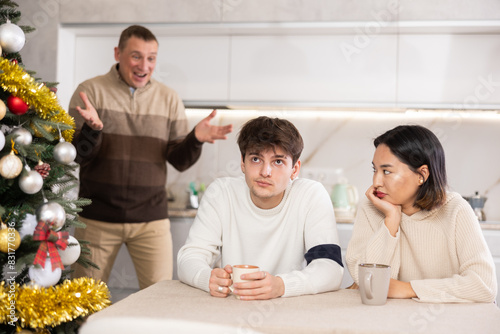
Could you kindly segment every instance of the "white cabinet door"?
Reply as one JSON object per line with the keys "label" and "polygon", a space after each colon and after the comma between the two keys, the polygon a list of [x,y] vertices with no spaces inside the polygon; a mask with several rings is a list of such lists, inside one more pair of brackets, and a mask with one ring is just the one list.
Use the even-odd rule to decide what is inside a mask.
{"label": "white cabinet door", "polygon": [[[159,47],[157,62],[153,77],[176,91],[184,101],[228,101],[229,43],[230,36],[175,36],[158,34]],[[67,108],[71,96],[78,84],[90,78],[107,73],[115,62],[114,55],[114,48],[118,43],[118,38],[113,31],[105,32],[101,35],[87,35],[85,31],[81,32],[66,31],[62,30],[62,44],[74,47],[61,61],[59,79],[63,87],[59,95],[64,107]]]}
{"label": "white cabinet door", "polygon": [[400,36],[400,58],[398,82],[398,103],[405,106],[410,104],[424,106],[429,104],[440,105],[447,105],[456,109],[477,109],[500,103],[500,59],[498,55],[500,51],[500,34],[442,34],[432,35],[417,34],[413,35],[408,34]]}
{"label": "white cabinet door", "polygon": [[[277,35],[275,36],[232,36],[231,48],[230,100],[235,101],[337,103],[394,103],[396,88],[396,35],[384,35],[374,36],[363,45],[356,44],[355,36],[351,35]],[[353,53],[345,52],[348,47],[358,50]]]}
{"label": "white cabinet door", "polygon": [[224,101],[228,99],[229,43],[229,36],[166,36],[158,38],[160,44],[159,51],[159,55],[155,77],[178,92],[181,98],[188,101]]}

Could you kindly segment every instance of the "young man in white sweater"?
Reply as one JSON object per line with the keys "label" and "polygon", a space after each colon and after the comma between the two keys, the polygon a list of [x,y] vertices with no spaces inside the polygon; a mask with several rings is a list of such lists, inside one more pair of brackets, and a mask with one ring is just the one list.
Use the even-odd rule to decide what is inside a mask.
{"label": "young man in white sweater", "polygon": [[[233,284],[233,293],[242,300],[267,299],[325,292],[339,289],[344,271],[333,209],[329,195],[324,187],[318,182],[298,178],[303,141],[301,135],[293,124],[286,120],[262,116],[247,122],[240,131],[238,142],[241,153],[241,167],[244,177],[217,179],[210,185],[205,193],[186,243],[178,252],[178,272],[180,280],[190,285],[208,292],[214,297],[227,297],[231,292],[229,288]],[[232,266],[237,264],[257,265],[261,271],[240,277],[251,282],[233,283],[231,279]]]}

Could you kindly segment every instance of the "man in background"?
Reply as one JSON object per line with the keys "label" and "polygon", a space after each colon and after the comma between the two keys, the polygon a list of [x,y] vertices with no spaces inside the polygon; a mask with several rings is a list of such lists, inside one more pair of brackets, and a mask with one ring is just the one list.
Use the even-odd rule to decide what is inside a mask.
{"label": "man in background", "polygon": [[75,118],[76,128],[74,143],[77,150],[77,161],[80,165],[80,196],[91,199],[92,203],[84,208],[79,218],[87,225],[86,229],[76,229],[75,238],[90,241],[91,259],[100,269],[75,265],[75,277],[86,276],[107,281],[121,245],[125,243],[135,266],[140,288],[145,288],[161,280],[171,279],[173,270],[172,245],[165,187],[167,174],[166,160],[179,171],[184,171],[196,162],[201,153],[202,143],[226,138],[226,134],[232,131],[232,125],[212,126],[209,121],[217,115],[215,110],[189,132],[183,103],[175,91],[152,78],[158,54],[158,41],[151,31],[144,27],[133,25],[124,30],[114,51],[116,63],[107,74],[90,79],[80,84],[70,100],[69,112]]}

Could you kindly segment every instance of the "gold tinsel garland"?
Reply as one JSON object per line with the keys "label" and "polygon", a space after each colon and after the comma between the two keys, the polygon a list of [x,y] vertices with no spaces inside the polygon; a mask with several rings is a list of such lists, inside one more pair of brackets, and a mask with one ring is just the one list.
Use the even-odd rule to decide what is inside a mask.
{"label": "gold tinsel garland", "polygon": [[[101,310],[110,305],[110,295],[108,287],[104,282],[95,280],[87,277],[82,277],[70,280],[66,280],[62,283],[58,285],[46,288],[26,285],[20,286],[16,284],[15,290],[16,292],[15,304],[16,310],[17,324],[24,328],[40,329],[47,327],[53,327],[73,320],[82,316],[86,316]],[[0,288],[0,307],[5,311],[10,303],[7,288],[2,281]],[[6,323],[11,320],[5,314],[5,317],[0,317],[1,323]]]}
{"label": "gold tinsel garland", "polygon": [[32,108],[33,108],[40,118],[59,123],[63,123],[72,127],[62,131],[62,136],[66,141],[71,142],[74,132],[75,123],[73,118],[61,107],[54,92],[53,92],[42,83],[37,83],[34,78],[27,73],[17,64],[7,59],[0,57],[0,82],[1,87],[15,96],[20,98]]}

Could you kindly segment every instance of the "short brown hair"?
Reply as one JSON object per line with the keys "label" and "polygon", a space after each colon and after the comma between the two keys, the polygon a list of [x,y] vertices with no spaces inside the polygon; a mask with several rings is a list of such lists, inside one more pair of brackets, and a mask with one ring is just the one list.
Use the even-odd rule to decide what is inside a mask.
{"label": "short brown hair", "polygon": [[122,31],[120,37],[118,46],[119,50],[123,50],[125,47],[127,42],[132,36],[136,37],[145,41],[153,41],[158,42],[154,34],[148,29],[142,26],[138,25],[132,25]]}
{"label": "short brown hair", "polygon": [[303,149],[303,140],[297,128],[288,120],[276,118],[270,118],[266,116],[260,117],[247,121],[241,129],[237,141],[243,160],[247,151],[254,150],[260,152],[270,148],[275,149],[279,147],[292,157],[293,165],[297,162]]}
{"label": "short brown hair", "polygon": [[428,165],[429,173],[428,179],[419,187],[414,206],[420,209],[430,210],[443,204],[446,198],[447,179],[445,163],[445,155],[444,150],[439,140],[433,132],[422,126],[416,125],[402,125],[394,128],[377,137],[374,141],[375,148],[382,144],[386,145],[390,150],[400,161],[408,166],[412,171],[417,172],[417,169],[423,165]]}

